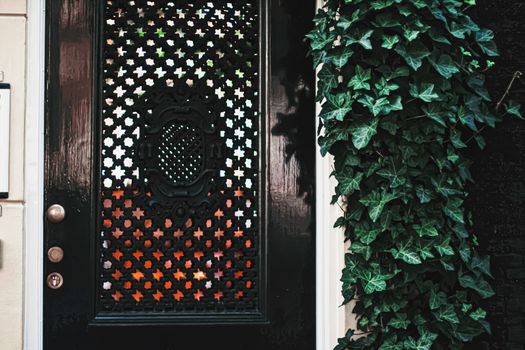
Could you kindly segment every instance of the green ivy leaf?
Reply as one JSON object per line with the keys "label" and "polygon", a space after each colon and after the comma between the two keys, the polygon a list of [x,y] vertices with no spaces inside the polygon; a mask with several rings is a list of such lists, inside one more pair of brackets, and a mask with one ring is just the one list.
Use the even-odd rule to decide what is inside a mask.
{"label": "green ivy leaf", "polygon": [[493,41],[494,35],[492,31],[488,29],[482,29],[475,33],[475,38],[482,51],[489,56],[493,57],[499,55],[495,42]]}
{"label": "green ivy leaf", "polygon": [[406,166],[402,166],[399,170],[394,167],[386,169],[382,169],[376,172],[378,175],[389,180],[391,189],[392,188],[396,188],[405,184],[406,183],[406,179],[403,175],[407,173],[407,168]]}
{"label": "green ivy leaf", "polygon": [[392,49],[396,44],[400,42],[399,37],[398,35],[383,35],[382,37],[383,41],[382,43],[382,47],[388,49]]}
{"label": "green ivy leaf", "polygon": [[399,89],[400,86],[398,84],[392,83],[388,81],[383,77],[381,77],[378,83],[375,84],[377,91],[380,96],[388,96],[392,92]]}
{"label": "green ivy leaf", "polygon": [[486,280],[480,277],[476,278],[468,274],[460,274],[458,280],[461,286],[465,288],[469,288],[475,291],[483,298],[488,298],[492,297],[495,293],[492,288],[487,282]]}
{"label": "green ivy leaf", "polygon": [[404,329],[406,330],[411,323],[408,319],[407,314],[403,313],[396,313],[394,317],[388,322],[388,325],[396,329]]}
{"label": "green ivy leaf", "polygon": [[355,148],[359,150],[367,146],[370,141],[377,132],[378,119],[374,119],[370,124],[364,124],[359,127],[353,129],[351,133],[352,135],[352,142]]}
{"label": "green ivy leaf", "polygon": [[404,348],[404,346],[402,342],[398,342],[396,336],[393,336],[385,341],[379,348],[379,350],[403,350]]}
{"label": "green ivy leaf", "polygon": [[344,120],[345,116],[351,111],[352,107],[352,102],[348,94],[344,93],[341,93],[336,95],[330,95],[327,102],[323,105],[323,109],[320,115],[320,118],[328,121],[333,119],[341,121]]}
{"label": "green ivy leaf", "polygon": [[364,279],[364,291],[366,294],[370,294],[374,292],[380,292],[386,290],[387,285],[386,282],[388,276],[383,275],[379,274],[373,274],[369,272],[367,273],[366,273],[363,279]]}
{"label": "green ivy leaf", "polygon": [[435,246],[436,251],[443,257],[444,256],[451,256],[455,255],[455,253],[453,249],[450,245],[450,238],[447,238],[440,243]]}
{"label": "green ivy leaf", "polygon": [[373,116],[377,116],[385,112],[387,112],[391,110],[387,107],[390,105],[390,101],[386,97],[382,97],[377,99],[372,98],[371,96],[365,95],[364,97],[358,100],[363,106],[368,107]]}
{"label": "green ivy leaf", "polygon": [[389,13],[382,13],[377,16],[376,17],[374,22],[372,22],[376,27],[387,28],[393,28],[401,25],[401,24],[397,19],[393,18],[391,14]]}
{"label": "green ivy leaf", "polygon": [[361,242],[366,245],[368,245],[375,241],[377,237],[381,232],[381,230],[377,229],[370,229],[367,227],[356,227],[355,232],[355,234],[357,238]]}
{"label": "green ivy leaf", "polygon": [[424,58],[429,57],[430,53],[424,44],[419,42],[415,42],[415,43],[411,45],[407,48],[402,45],[397,45],[395,50],[406,62],[415,72],[421,67]]}
{"label": "green ivy leaf", "polygon": [[416,195],[418,198],[421,204],[429,203],[434,197],[432,191],[429,190],[421,186],[417,186],[416,189]]}
{"label": "green ivy leaf", "polygon": [[430,241],[425,242],[421,240],[419,240],[416,244],[418,252],[422,259],[425,260],[430,259],[435,257],[431,250],[433,247],[433,243],[434,242]]}
{"label": "green ivy leaf", "polygon": [[337,68],[340,68],[346,65],[353,54],[353,51],[346,49],[344,52],[333,57],[332,56],[332,60],[334,64]]}
{"label": "green ivy leaf", "polygon": [[371,87],[369,83],[367,83],[371,78],[371,70],[369,69],[364,70],[361,66],[357,65],[355,69],[355,73],[350,80],[347,85],[347,86],[356,90],[364,89],[365,90],[370,90]]}
{"label": "green ivy leaf", "polygon": [[345,35],[344,37],[345,41],[345,45],[348,46],[355,44],[358,44],[364,48],[368,50],[372,50],[372,44],[370,38],[372,35],[374,31],[373,30],[369,30],[362,34],[352,35]]}
{"label": "green ivy leaf", "polygon": [[447,322],[453,324],[459,324],[459,319],[456,313],[453,305],[448,304],[442,306],[438,308],[438,310],[433,312],[433,313],[438,320]]}
{"label": "green ivy leaf", "polygon": [[428,59],[432,65],[440,75],[447,79],[449,79],[455,74],[460,72],[458,67],[450,56],[445,54],[439,56],[439,58],[437,61],[432,58]]}
{"label": "green ivy leaf", "polygon": [[424,83],[419,87],[413,84],[410,84],[410,95],[416,98],[420,99],[425,102],[431,102],[439,99],[439,95],[433,91],[435,87],[434,84],[426,83]]}
{"label": "green ivy leaf", "polygon": [[424,236],[433,237],[438,236],[438,232],[436,228],[432,224],[428,223],[426,223],[422,225],[417,224],[412,226],[419,236],[420,237],[426,237]]}
{"label": "green ivy leaf", "polygon": [[521,113],[521,105],[511,100],[511,101],[508,102],[504,104],[505,109],[506,113],[513,115],[521,119],[524,119]]}
{"label": "green ivy leaf", "polygon": [[375,10],[380,10],[390,6],[395,3],[394,2],[393,0],[374,0],[376,1],[371,1],[370,6]]}
{"label": "green ivy leaf", "polygon": [[480,256],[476,254],[471,260],[469,264],[468,265],[469,269],[478,275],[484,274],[492,278],[492,274],[490,270],[490,257],[488,256]]}
{"label": "green ivy leaf", "polygon": [[438,105],[434,104],[430,104],[422,107],[421,108],[425,115],[436,122],[443,127],[447,127],[447,125],[444,117],[445,113],[443,111]]}
{"label": "green ivy leaf", "polygon": [[462,207],[463,201],[457,198],[450,200],[447,204],[443,209],[445,214],[453,220],[460,223],[464,224],[465,223],[464,218],[464,211]]}
{"label": "green ivy leaf", "polygon": [[431,310],[435,310],[439,308],[447,303],[447,297],[445,293],[441,291],[437,291],[433,288],[430,293],[429,302],[429,306]]}
{"label": "green ivy leaf", "polygon": [[373,222],[376,222],[383,210],[385,205],[396,198],[398,197],[394,195],[385,191],[381,192],[377,191],[373,191],[373,192],[359,200],[359,202],[368,208],[368,212],[370,217]]}
{"label": "green ivy leaf", "polygon": [[338,181],[338,189],[337,193],[345,196],[350,194],[354,191],[359,190],[359,186],[363,178],[364,173],[358,172],[360,173],[355,174],[355,176],[349,176],[337,175],[336,177]]}
{"label": "green ivy leaf", "polygon": [[330,33],[322,32],[314,32],[307,34],[307,38],[311,39],[310,42],[311,48],[314,50],[320,50],[324,48],[328,45],[333,43],[335,39],[335,33],[331,32]]}
{"label": "green ivy leaf", "polygon": [[486,311],[480,308],[477,309],[477,310],[473,312],[469,315],[473,320],[478,321],[482,319],[485,319],[487,315]]}
{"label": "green ivy leaf", "polygon": [[414,265],[418,265],[422,263],[422,261],[417,252],[415,248],[412,244],[412,239],[403,244],[397,245],[397,249],[393,248],[391,250],[392,256],[396,259],[402,260],[409,264]]}

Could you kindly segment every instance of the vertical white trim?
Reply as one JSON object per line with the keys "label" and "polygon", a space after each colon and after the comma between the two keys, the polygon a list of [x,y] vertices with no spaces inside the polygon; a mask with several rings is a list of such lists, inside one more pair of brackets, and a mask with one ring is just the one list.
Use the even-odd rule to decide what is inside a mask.
{"label": "vertical white trim", "polygon": [[[316,293],[317,333],[316,350],[331,350],[337,345],[337,339],[343,336],[346,330],[345,308],[341,306],[343,301],[341,290],[340,276],[344,265],[344,254],[345,250],[344,237],[343,231],[332,227],[338,217],[342,215],[341,211],[338,206],[330,205],[336,182],[330,175],[333,169],[333,158],[328,156],[321,158],[319,146],[317,144],[316,173],[316,272],[317,279]],[[324,0],[317,0],[317,8],[322,7]],[[320,104],[316,105],[316,115],[320,114]]]}
{"label": "vertical white trim", "polygon": [[24,293],[24,350],[41,350],[43,346],[43,285],[42,281],[43,269],[43,219],[44,175],[44,114],[45,92],[45,0],[27,0],[27,41],[26,74],[27,79],[26,90],[25,163],[25,197],[26,205],[25,210],[24,239],[25,264]]}

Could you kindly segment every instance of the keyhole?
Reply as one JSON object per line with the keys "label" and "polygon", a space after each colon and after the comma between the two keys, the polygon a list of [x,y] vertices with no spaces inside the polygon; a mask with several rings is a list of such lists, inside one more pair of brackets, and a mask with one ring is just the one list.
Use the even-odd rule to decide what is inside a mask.
{"label": "keyhole", "polygon": [[52,272],[54,273],[49,274],[47,280],[47,284],[49,288],[54,289],[58,289],[62,287],[63,283],[63,279],[62,275],[56,272]]}

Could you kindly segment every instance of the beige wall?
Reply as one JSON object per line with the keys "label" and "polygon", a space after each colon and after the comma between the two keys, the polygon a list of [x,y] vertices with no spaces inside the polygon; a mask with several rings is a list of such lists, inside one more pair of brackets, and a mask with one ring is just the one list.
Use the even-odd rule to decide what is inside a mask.
{"label": "beige wall", "polygon": [[1,210],[0,219],[0,350],[22,350],[23,276],[23,234],[24,190],[23,186],[24,172],[24,127],[25,75],[26,5],[24,0],[0,0],[0,71],[4,71],[4,82],[12,84],[12,100],[10,141],[10,199],[0,201]]}

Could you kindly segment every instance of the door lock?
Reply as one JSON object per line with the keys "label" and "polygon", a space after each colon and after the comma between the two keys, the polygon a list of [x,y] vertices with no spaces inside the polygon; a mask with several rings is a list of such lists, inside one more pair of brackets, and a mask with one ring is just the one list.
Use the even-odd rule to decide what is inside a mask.
{"label": "door lock", "polygon": [[64,252],[63,249],[57,246],[54,246],[48,249],[47,255],[50,262],[54,263],[58,263],[62,261],[64,256]]}
{"label": "door lock", "polygon": [[61,288],[64,282],[63,276],[59,273],[57,272],[53,272],[49,274],[47,278],[47,283],[48,287],[55,290]]}
{"label": "door lock", "polygon": [[61,222],[65,219],[66,213],[64,207],[58,204],[52,204],[47,210],[47,218],[49,222],[56,224]]}

